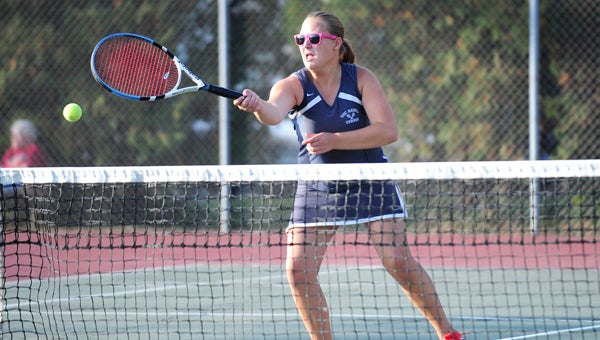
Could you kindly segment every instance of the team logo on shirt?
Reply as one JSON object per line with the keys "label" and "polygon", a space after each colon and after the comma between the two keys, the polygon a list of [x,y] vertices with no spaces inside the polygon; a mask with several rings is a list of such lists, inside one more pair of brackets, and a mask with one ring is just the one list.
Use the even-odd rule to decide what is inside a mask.
{"label": "team logo on shirt", "polygon": [[358,118],[359,110],[356,108],[350,108],[346,110],[340,115],[341,119],[345,120],[345,124],[348,125],[355,123],[359,121],[359,116]]}

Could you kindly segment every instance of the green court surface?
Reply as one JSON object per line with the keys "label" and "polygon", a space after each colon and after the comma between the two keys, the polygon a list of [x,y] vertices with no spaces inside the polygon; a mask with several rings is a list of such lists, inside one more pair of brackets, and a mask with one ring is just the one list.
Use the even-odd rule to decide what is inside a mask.
{"label": "green court surface", "polygon": [[[184,265],[142,270],[14,282],[7,282],[4,339],[39,338],[46,339],[163,339],[167,338],[196,339],[306,339],[306,334],[290,295],[284,270],[280,265],[258,264],[235,265],[219,264]],[[600,332],[600,320],[593,319],[600,307],[600,271],[561,269],[492,269],[433,268],[428,270],[454,327],[469,333],[467,339],[598,339]],[[380,266],[349,267],[325,263],[320,274],[321,283],[329,300],[334,336],[338,339],[435,339],[435,334],[425,319],[409,302],[399,287]]]}

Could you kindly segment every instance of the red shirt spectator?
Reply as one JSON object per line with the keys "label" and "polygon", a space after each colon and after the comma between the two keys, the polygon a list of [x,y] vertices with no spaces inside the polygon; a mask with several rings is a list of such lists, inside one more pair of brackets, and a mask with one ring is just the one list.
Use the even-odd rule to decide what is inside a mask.
{"label": "red shirt spectator", "polygon": [[34,125],[30,121],[23,119],[15,121],[11,127],[11,145],[2,158],[1,166],[6,168],[23,167],[43,167],[49,165],[48,158],[44,150],[36,143],[37,137],[37,131]]}

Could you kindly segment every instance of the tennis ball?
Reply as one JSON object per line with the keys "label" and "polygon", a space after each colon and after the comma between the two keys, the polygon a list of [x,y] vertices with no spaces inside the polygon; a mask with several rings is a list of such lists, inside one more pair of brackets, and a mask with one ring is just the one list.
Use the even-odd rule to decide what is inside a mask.
{"label": "tennis ball", "polygon": [[74,103],[69,103],[64,107],[63,111],[63,115],[66,120],[70,122],[75,122],[79,120],[81,118],[82,114],[82,110],[80,106],[78,104]]}

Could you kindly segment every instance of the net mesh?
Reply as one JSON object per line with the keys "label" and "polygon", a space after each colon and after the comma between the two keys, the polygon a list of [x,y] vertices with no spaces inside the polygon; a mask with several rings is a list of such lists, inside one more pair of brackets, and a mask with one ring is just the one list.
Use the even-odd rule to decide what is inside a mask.
{"label": "net mesh", "polygon": [[[600,182],[600,161],[549,161],[545,162],[503,162],[325,165],[309,166],[287,165],[255,166],[143,167],[0,169],[2,195],[0,200],[2,264],[2,330],[4,338],[127,338],[296,339],[308,337],[290,293],[285,266],[288,223],[298,180],[347,181],[395,180],[402,191],[408,215],[405,219],[407,240],[412,253],[430,275],[453,327],[470,333],[469,338],[596,338],[600,332]],[[405,296],[400,286],[385,272],[365,225],[341,227],[329,244],[318,278],[328,300],[334,339],[413,339],[436,338],[432,327]]]}

